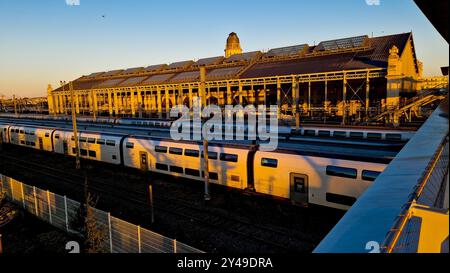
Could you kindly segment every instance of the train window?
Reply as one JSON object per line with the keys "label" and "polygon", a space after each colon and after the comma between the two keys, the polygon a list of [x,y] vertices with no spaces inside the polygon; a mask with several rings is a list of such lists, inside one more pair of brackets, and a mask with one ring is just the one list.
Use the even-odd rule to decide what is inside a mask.
{"label": "train window", "polygon": [[277,166],[278,160],[276,159],[266,158],[262,158],[261,161],[261,165],[267,167],[277,168]]}
{"label": "train window", "polygon": [[59,139],[60,137],[60,135],[59,134],[55,134],[55,139]]}
{"label": "train window", "polygon": [[218,174],[214,172],[209,172],[209,178],[213,180],[218,180]]}
{"label": "train window", "polygon": [[72,149],[72,153],[75,154],[76,154],[76,148],[74,146]]}
{"label": "train window", "polygon": [[87,156],[87,150],[83,149],[80,149],[80,155],[83,156]]}
{"label": "train window", "polygon": [[126,148],[132,149],[133,147],[134,149],[134,143],[128,142],[126,144]]}
{"label": "train window", "polygon": [[30,144],[29,140],[28,142],[27,140],[25,145],[29,146]]}
{"label": "train window", "polygon": [[304,130],[304,135],[309,136],[315,136],[315,130]]}
{"label": "train window", "polygon": [[173,172],[183,174],[183,169],[182,167],[174,166],[170,166],[170,171]]}
{"label": "train window", "polygon": [[364,136],[363,132],[350,132],[350,137],[353,138],[363,138]]}
{"label": "train window", "polygon": [[75,141],[75,137],[73,135],[71,138],[71,141]]}
{"label": "train window", "polygon": [[102,145],[106,144],[105,143],[105,140],[103,139],[97,139],[97,144]]}
{"label": "train window", "polygon": [[45,137],[49,137],[49,133],[47,133],[49,132],[45,133]]}
{"label": "train window", "polygon": [[[208,159],[213,160],[217,160],[218,156],[218,153],[216,152],[208,152]],[[204,158],[204,155],[202,150],[201,157]]]}
{"label": "train window", "polygon": [[29,131],[27,130],[25,130],[25,134],[28,135],[29,133]]}
{"label": "train window", "polygon": [[401,134],[397,134],[387,133],[386,136],[386,140],[390,140],[399,141],[401,140]]}
{"label": "train window", "polygon": [[321,137],[330,137],[331,133],[330,131],[319,130],[318,135]]}
{"label": "train window", "polygon": [[115,160],[117,159],[117,156],[116,155],[112,155],[112,159]]}
{"label": "train window", "polygon": [[15,133],[19,133],[19,129],[15,129]]}
{"label": "train window", "polygon": [[239,176],[235,175],[231,175],[231,177],[230,177],[232,181],[237,182],[239,182],[240,178]]}
{"label": "train window", "polygon": [[85,137],[80,137],[79,140],[79,142],[81,142],[85,143],[87,140]]}
{"label": "train window", "polygon": [[31,135],[35,135],[36,134],[32,131],[31,130],[29,134]]}
{"label": "train window", "polygon": [[24,134],[24,130],[20,130],[20,132],[19,130],[20,134]]}
{"label": "train window", "polygon": [[35,142],[30,142],[30,145],[34,147],[35,146]]}
{"label": "train window", "polygon": [[109,146],[115,146],[115,141],[113,140],[106,140],[106,145]]}
{"label": "train window", "polygon": [[96,151],[88,151],[89,155],[89,157],[97,158],[96,157]]}
{"label": "train window", "polygon": [[194,176],[198,176],[196,177],[200,176],[200,171],[198,170],[187,168],[185,168],[185,174],[187,175]]}
{"label": "train window", "polygon": [[[216,180],[217,182],[218,178],[218,173],[214,172],[209,172],[209,179],[214,180]],[[203,170],[202,172],[202,177],[206,176],[205,175],[205,173]]]}
{"label": "train window", "polygon": [[155,169],[166,171],[168,171],[168,165],[159,163],[156,163],[155,167],[157,168]]}
{"label": "train window", "polygon": [[157,146],[159,145],[155,146],[155,152],[162,153],[167,153],[167,147],[165,146]]}
{"label": "train window", "polygon": [[87,142],[90,143],[95,143],[96,141],[96,139],[94,138],[88,138]]}
{"label": "train window", "polygon": [[346,132],[344,131],[334,131],[333,134],[334,137],[341,137],[345,138],[346,136]]}
{"label": "train window", "polygon": [[186,149],[185,148],[184,154],[185,156],[194,157],[199,157],[199,152],[198,150]]}
{"label": "train window", "polygon": [[237,162],[238,160],[238,155],[233,154],[221,153],[220,156],[220,160],[230,162]]}
{"label": "train window", "polygon": [[357,170],[353,168],[340,167],[336,166],[328,166],[327,165],[326,170],[327,175],[334,176],[349,178],[353,178],[356,179],[357,177]]}
{"label": "train window", "polygon": [[25,145],[25,141],[21,140],[20,143],[23,145]]}
{"label": "train window", "polygon": [[377,177],[382,173],[377,171],[363,170],[362,173],[362,180],[371,181],[375,181]]}
{"label": "train window", "polygon": [[182,155],[183,151],[183,149],[181,148],[170,147],[169,150],[169,154]]}
{"label": "train window", "polygon": [[367,139],[380,139],[382,138],[382,134],[380,133],[367,133]]}

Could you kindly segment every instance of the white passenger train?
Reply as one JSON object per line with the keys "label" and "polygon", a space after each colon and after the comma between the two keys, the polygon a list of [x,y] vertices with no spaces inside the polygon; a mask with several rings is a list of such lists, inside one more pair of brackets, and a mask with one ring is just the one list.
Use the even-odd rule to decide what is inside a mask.
{"label": "white passenger train", "polygon": [[[281,151],[267,152],[259,151],[256,146],[246,146],[222,144],[210,144],[209,149],[210,182],[239,189],[249,189],[259,193],[290,200],[296,203],[321,205],[341,209],[348,209],[384,169],[386,164],[372,162],[344,159],[337,157],[332,158],[307,155],[297,151]],[[80,156],[86,159],[95,160],[123,166],[197,180],[203,180],[203,172],[202,147],[201,143],[193,142],[174,141],[147,137],[93,132],[79,132]],[[76,154],[73,134],[70,130],[6,124],[0,124],[0,134],[3,142],[71,156]]]}

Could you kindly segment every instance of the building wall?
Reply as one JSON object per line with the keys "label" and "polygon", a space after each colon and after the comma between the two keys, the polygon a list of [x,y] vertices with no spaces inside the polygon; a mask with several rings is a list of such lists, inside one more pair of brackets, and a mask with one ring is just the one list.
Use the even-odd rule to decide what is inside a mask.
{"label": "building wall", "polygon": [[421,88],[421,64],[416,58],[412,41],[412,37],[411,36],[401,54],[399,56],[399,49],[394,45],[390,50],[390,55],[388,59],[387,90],[386,106],[389,108],[394,108],[399,104],[403,94],[413,93],[418,92]]}
{"label": "building wall", "polygon": [[448,84],[449,80],[448,76],[436,76],[432,77],[426,77],[422,79],[421,84],[421,88],[419,89],[423,90],[433,88],[437,88],[435,87],[442,88],[449,85]]}

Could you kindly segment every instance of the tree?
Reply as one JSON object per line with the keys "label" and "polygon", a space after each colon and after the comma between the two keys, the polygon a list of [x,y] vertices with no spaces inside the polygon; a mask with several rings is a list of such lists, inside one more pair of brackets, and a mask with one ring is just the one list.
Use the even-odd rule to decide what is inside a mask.
{"label": "tree", "polygon": [[94,199],[89,192],[87,198],[86,202],[87,206],[85,221],[86,248],[87,253],[105,253],[109,250],[105,247],[106,243],[106,233],[105,229],[99,226],[97,222],[98,222],[95,216],[95,212],[94,207],[98,201],[98,197],[94,202]]}
{"label": "tree", "polygon": [[84,248],[87,253],[106,253],[110,250],[106,247],[108,238],[107,235],[107,231],[98,224],[98,220],[95,214],[95,207],[99,198],[94,198],[90,193],[86,193],[86,203],[81,203],[77,211],[77,212],[71,220],[71,228],[76,231],[80,234],[84,241]]}

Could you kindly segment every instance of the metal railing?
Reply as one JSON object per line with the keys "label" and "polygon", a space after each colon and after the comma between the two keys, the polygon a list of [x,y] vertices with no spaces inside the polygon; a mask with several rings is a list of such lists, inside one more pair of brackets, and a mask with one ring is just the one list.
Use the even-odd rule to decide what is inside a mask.
{"label": "metal railing", "polygon": [[432,159],[429,163],[423,175],[416,186],[414,192],[410,195],[409,200],[403,207],[400,214],[386,237],[385,241],[381,247],[382,252],[390,253],[395,252],[403,252],[410,250],[417,249],[419,243],[420,235],[421,218],[415,217],[413,212],[416,204],[422,205],[428,208],[442,208],[442,198],[440,198],[443,194],[444,181],[449,169],[449,144],[447,136],[442,142]]}
{"label": "metal railing", "polygon": [[387,253],[398,252],[404,253],[417,252],[421,253],[438,252],[448,252],[449,216],[448,205],[449,139],[447,100],[439,106],[373,183],[354,204],[327,236],[323,239],[314,252],[319,253],[335,252],[340,253],[376,253],[383,252]]}
{"label": "metal railing", "polygon": [[[90,207],[96,227],[102,237],[100,249],[110,253],[201,253],[202,251],[172,239],[114,217],[109,213]],[[43,190],[36,187],[27,185],[4,175],[0,175],[0,191],[5,192],[7,197],[10,201],[23,207],[23,209],[54,226],[71,234],[80,235],[80,221],[79,221],[80,209],[85,205],[66,197]]]}

